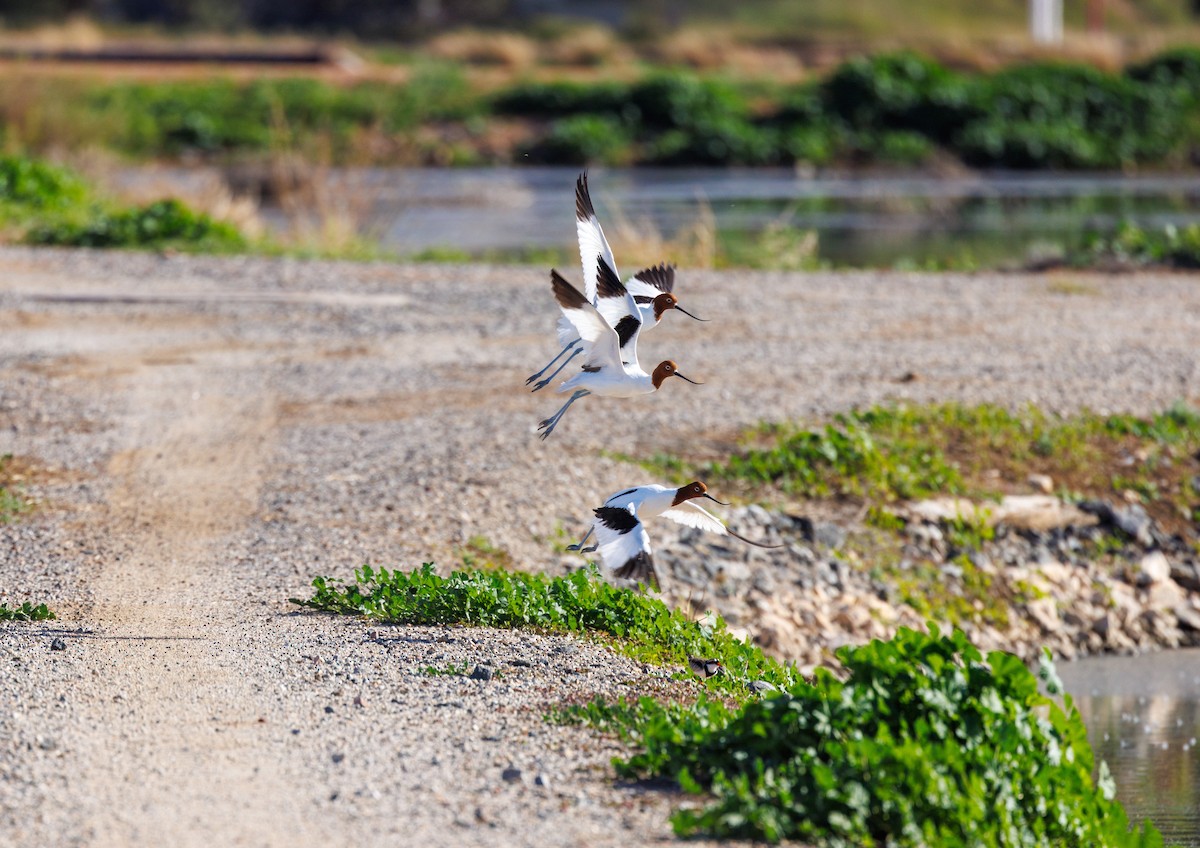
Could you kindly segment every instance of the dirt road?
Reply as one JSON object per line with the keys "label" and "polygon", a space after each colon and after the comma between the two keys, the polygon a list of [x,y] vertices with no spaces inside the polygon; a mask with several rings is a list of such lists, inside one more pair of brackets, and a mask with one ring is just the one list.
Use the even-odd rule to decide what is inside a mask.
{"label": "dirt road", "polygon": [[[519,567],[559,571],[567,566],[554,546],[583,526],[588,505],[646,474],[600,452],[651,453],[682,439],[718,452],[742,426],[890,399],[1038,402],[1050,408],[1155,409],[1200,393],[1200,287],[1188,276],[1114,277],[683,274],[690,307],[717,320],[700,328],[669,320],[642,344],[644,359],[674,358],[706,387],[667,386],[661,395],[620,405],[589,399],[572,410],[548,445],[530,431],[561,399],[525,393],[522,379],[550,355],[553,311],[543,270],[504,268],[401,267],[0,249],[0,448],[41,466],[33,488],[44,506],[15,525],[0,526],[0,601],[46,601],[61,614],[57,623],[0,626],[0,844],[147,845],[641,844],[670,837],[667,815],[682,799],[614,784],[607,763],[615,747],[590,733],[545,725],[543,710],[567,698],[621,693],[646,676],[641,667],[582,642],[526,634],[435,628],[385,628],[297,613],[286,603],[320,573],[347,577],[357,564],[453,566],[472,543],[505,551]],[[466,662],[505,669],[499,681],[425,675],[421,669]]]}

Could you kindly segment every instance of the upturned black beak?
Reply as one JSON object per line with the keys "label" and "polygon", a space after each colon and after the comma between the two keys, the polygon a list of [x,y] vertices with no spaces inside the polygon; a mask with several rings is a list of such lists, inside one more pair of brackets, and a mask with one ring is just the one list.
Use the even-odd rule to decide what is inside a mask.
{"label": "upturned black beak", "polygon": [[690,383],[697,385],[704,385],[704,383],[692,380],[676,370],[674,373],[678,377]]}
{"label": "upturned black beak", "polygon": [[703,322],[707,322],[711,319],[706,319],[700,318],[678,306],[674,306],[675,310],[681,312],[689,317],[693,318],[695,320]]}
{"label": "upturned black beak", "polygon": [[728,503],[720,501],[711,495],[704,492],[703,497],[707,498],[721,505],[726,506],[731,505]]}

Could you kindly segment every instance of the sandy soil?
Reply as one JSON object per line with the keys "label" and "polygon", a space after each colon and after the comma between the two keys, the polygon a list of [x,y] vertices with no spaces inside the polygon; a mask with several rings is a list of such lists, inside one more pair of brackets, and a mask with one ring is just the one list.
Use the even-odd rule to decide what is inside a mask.
{"label": "sandy soil", "polygon": [[[589,506],[646,475],[601,451],[639,455],[687,443],[715,453],[745,425],[906,398],[1148,411],[1200,394],[1200,286],[1188,276],[1097,276],[682,274],[684,304],[719,321],[699,326],[673,316],[642,343],[643,359],[672,358],[706,386],[667,385],[660,395],[626,402],[585,399],[544,445],[531,430],[561,399],[524,391],[523,379],[552,353],[553,310],[544,269],[366,265],[0,249],[0,447],[42,468],[30,491],[44,501],[38,512],[0,530],[0,600],[50,602],[58,622],[0,626],[0,839],[47,845],[643,844],[670,838],[668,811],[686,801],[669,793],[616,784],[606,763],[618,748],[589,732],[546,725],[542,711],[565,699],[692,684],[658,682],[634,663],[573,639],[456,628],[387,628],[299,613],[288,604],[318,573],[347,577],[356,565],[456,564],[468,539],[483,536],[522,567],[560,572],[572,564],[554,546],[584,527]],[[489,682],[421,674],[421,668],[461,662],[490,664],[504,674]]]}

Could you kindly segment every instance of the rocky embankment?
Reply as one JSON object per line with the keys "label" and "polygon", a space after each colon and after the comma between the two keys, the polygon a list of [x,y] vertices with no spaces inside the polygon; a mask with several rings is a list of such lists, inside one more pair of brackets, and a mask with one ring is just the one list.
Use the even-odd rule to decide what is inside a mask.
{"label": "rocky embankment", "polygon": [[[962,627],[981,648],[1010,650],[1029,660],[1045,647],[1065,659],[1097,653],[1130,653],[1200,643],[1200,552],[1194,542],[1164,532],[1140,505],[1089,500],[1072,505],[1050,495],[1027,495],[982,505],[947,498],[897,506],[895,528],[883,531],[857,522],[814,521],[804,515],[749,506],[727,512],[730,528],[748,538],[785,547],[771,550],[749,547],[734,539],[660,525],[656,559],[668,602],[701,611],[712,608],[770,652],[807,668],[830,662],[836,647],[888,636],[901,626],[921,627],[930,620]],[[977,547],[957,543],[954,528],[977,513]]]}

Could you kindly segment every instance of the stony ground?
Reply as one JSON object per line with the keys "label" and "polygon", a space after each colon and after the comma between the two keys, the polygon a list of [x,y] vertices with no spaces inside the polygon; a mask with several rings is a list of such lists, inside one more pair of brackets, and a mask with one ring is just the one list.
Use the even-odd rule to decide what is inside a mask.
{"label": "stony ground", "polygon": [[[679,281],[685,305],[717,321],[699,326],[673,315],[642,343],[643,360],[672,358],[704,387],[670,383],[654,398],[579,402],[547,444],[532,429],[561,399],[524,391],[523,378],[551,355],[553,314],[545,269],[338,264],[0,249],[0,449],[37,466],[29,491],[43,502],[35,513],[0,529],[0,600],[47,602],[60,614],[57,622],[0,626],[0,841],[19,832],[22,844],[87,845],[548,844],[641,844],[671,839],[667,816],[683,799],[662,791],[615,784],[607,764],[616,746],[586,731],[548,726],[541,713],[567,698],[686,687],[585,642],[537,635],[461,629],[383,628],[296,612],[288,603],[319,573],[347,577],[358,564],[452,566],[482,540],[523,568],[560,572],[570,566],[560,547],[585,528],[589,509],[615,490],[646,481],[645,471],[610,457],[691,448],[715,450],[746,425],[898,399],[1042,404],[1046,408],[1153,411],[1200,392],[1200,288],[1191,277],[685,273]],[[490,681],[422,674],[422,668],[467,663],[501,671]],[[753,556],[732,548],[711,553],[733,567],[755,568]],[[797,580],[812,583],[817,560],[796,559]]]}

